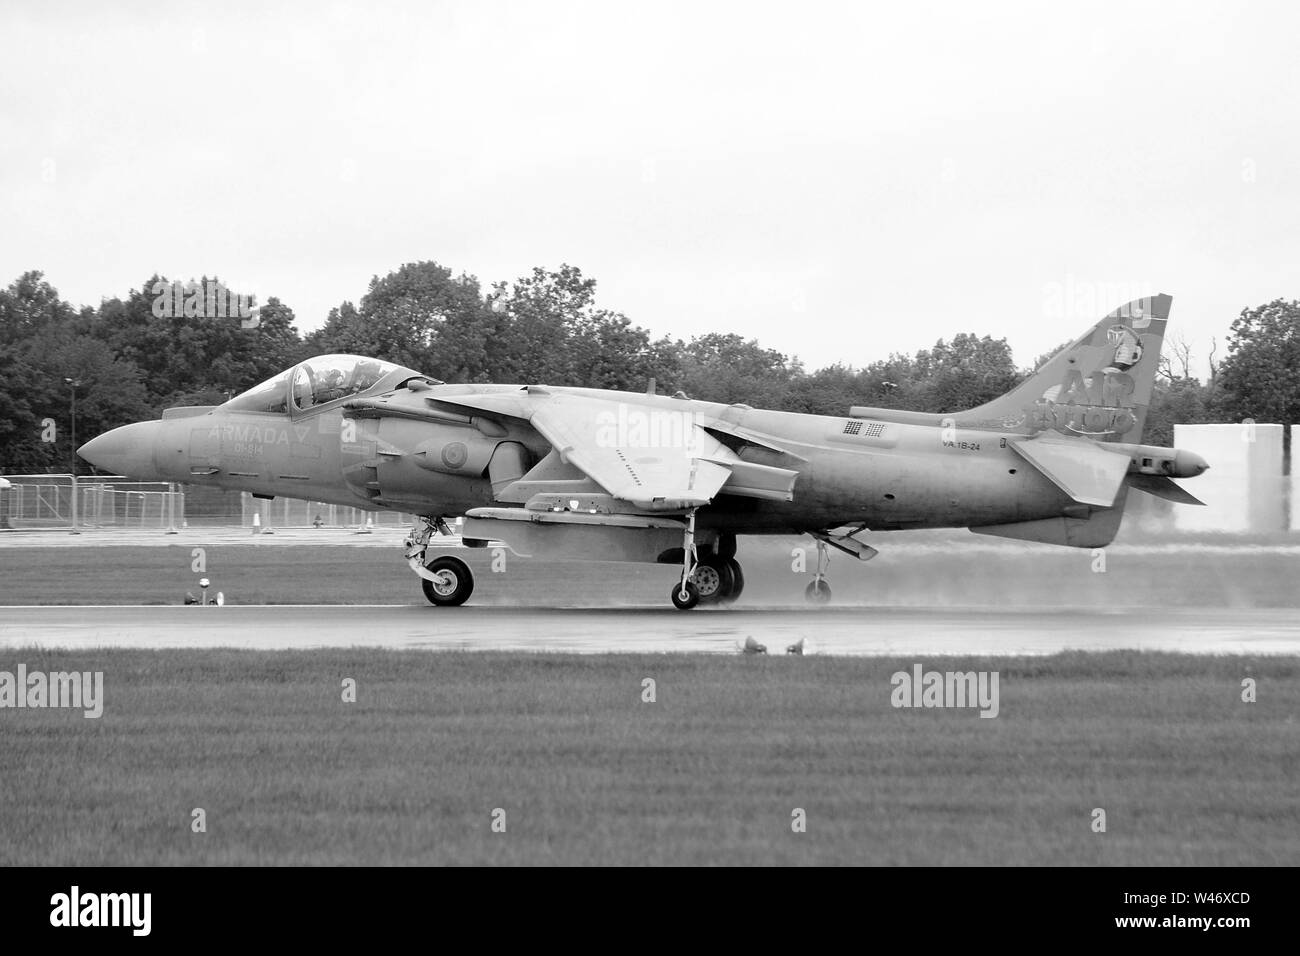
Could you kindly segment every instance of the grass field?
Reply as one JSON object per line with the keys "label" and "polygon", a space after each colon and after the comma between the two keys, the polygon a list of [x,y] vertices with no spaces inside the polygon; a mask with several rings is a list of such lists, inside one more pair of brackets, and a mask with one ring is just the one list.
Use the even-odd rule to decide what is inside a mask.
{"label": "grass field", "polygon": [[[1300,863],[1300,791],[1297,762],[1300,661],[1119,653],[934,663],[939,670],[993,669],[1000,673],[1000,716],[981,720],[974,710],[893,709],[889,676],[915,660],[821,658],[382,652],[95,651],[78,653],[16,650],[0,654],[0,669],[103,670],[106,701],[101,720],[62,710],[0,710],[0,863],[9,864],[761,864],[924,864],[1235,865]],[[1259,680],[1259,703],[1239,701],[1243,676]],[[341,701],[344,677],[357,680],[357,703]],[[207,833],[191,832],[191,811],[206,810]],[[1107,833],[1091,832],[1092,810],[1107,813]],[[793,809],[807,812],[807,832],[791,832]],[[656,681],[656,703],[641,701],[645,677]],[[496,808],[505,810],[506,833],[490,831]]]}
{"label": "grass field", "polygon": [[[967,534],[959,541],[917,546],[905,537],[880,541],[881,554],[865,564],[835,552],[828,572],[837,603],[925,606],[1147,606],[1300,607],[1300,552],[1190,545],[1174,550],[1108,548],[1102,572],[1092,551],[998,542]],[[418,579],[406,568],[398,542],[393,547],[206,545],[206,571],[192,570],[192,549],[203,541],[174,545],[96,547],[88,535],[78,547],[24,547],[12,539],[0,547],[0,604],[180,604],[206,575],[231,604],[423,604]],[[677,570],[669,566],[549,561],[508,556],[503,570],[494,573],[490,550],[458,549],[453,552],[471,564],[478,578],[473,603],[537,605],[664,605]],[[805,538],[744,540],[740,554],[747,581],[744,605],[803,604],[803,591],[815,567],[815,551]]]}

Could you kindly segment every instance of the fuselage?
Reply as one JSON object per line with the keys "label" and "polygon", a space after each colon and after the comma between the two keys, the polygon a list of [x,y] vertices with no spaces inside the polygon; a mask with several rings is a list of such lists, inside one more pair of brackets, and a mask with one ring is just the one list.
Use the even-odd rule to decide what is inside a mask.
{"label": "fuselage", "polygon": [[[161,421],[125,426],[86,445],[87,457],[135,477],[427,515],[457,515],[495,502],[488,466],[501,444],[521,445],[530,465],[545,458],[551,446],[524,421],[466,418],[432,422],[422,411],[426,400],[521,392],[518,385],[433,385],[414,393],[403,387],[368,396],[388,407],[384,416],[358,417],[344,409],[355,396],[307,409],[253,412],[227,407],[170,410]],[[699,515],[700,526],[760,535],[860,523],[877,530],[1002,524],[1066,514],[1073,501],[1008,447],[1025,433],[959,428],[950,420],[882,409],[855,410],[859,417],[825,416],[766,410],[639,393],[555,388],[551,390],[612,400],[638,412],[638,422],[719,421],[757,440],[734,449],[743,460],[799,470],[793,502],[722,495]],[[644,436],[649,443],[674,440],[666,434]]]}

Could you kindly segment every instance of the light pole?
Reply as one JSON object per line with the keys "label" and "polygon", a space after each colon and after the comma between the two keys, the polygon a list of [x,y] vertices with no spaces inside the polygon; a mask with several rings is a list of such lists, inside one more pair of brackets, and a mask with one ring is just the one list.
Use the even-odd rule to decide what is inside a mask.
{"label": "light pole", "polygon": [[76,454],[76,389],[82,384],[80,380],[68,377],[64,381],[71,387],[71,406],[70,410],[71,426],[71,474],[75,477],[77,473]]}
{"label": "light pole", "polygon": [[79,534],[78,526],[78,498],[76,452],[77,447],[76,436],[76,388],[82,384],[80,380],[72,378],[65,378],[65,382],[71,387],[71,449],[70,453],[71,463],[71,534]]}

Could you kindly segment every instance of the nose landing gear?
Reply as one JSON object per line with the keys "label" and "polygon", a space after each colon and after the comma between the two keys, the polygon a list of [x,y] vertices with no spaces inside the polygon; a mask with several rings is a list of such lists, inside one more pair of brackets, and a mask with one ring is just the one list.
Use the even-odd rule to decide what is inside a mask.
{"label": "nose landing gear", "polygon": [[464,604],[472,594],[474,586],[474,577],[468,565],[458,558],[445,555],[436,557],[426,563],[426,556],[430,539],[435,533],[452,534],[443,517],[432,518],[419,517],[406,542],[406,558],[410,567],[421,579],[422,590],[427,600],[436,606],[458,606]]}

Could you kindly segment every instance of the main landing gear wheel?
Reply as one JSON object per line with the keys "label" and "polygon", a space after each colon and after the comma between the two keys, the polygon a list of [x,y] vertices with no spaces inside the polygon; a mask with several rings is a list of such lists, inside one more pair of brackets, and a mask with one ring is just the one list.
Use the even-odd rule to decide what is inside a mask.
{"label": "main landing gear wheel", "polygon": [[698,563],[691,577],[691,582],[695,584],[699,594],[699,600],[704,603],[726,600],[734,591],[735,581],[734,561],[717,559],[709,557]]}
{"label": "main landing gear wheel", "polygon": [[692,581],[688,581],[683,585],[679,583],[673,586],[671,596],[674,606],[680,610],[688,610],[696,606],[700,600],[700,591]]}
{"label": "main landing gear wheel", "polygon": [[717,556],[723,559],[734,559],[737,552],[737,538],[734,533],[724,532],[719,535],[718,541],[716,547]]}
{"label": "main landing gear wheel", "polygon": [[808,602],[812,604],[828,604],[831,599],[831,590],[829,585],[825,580],[818,579],[810,583],[805,590],[805,597]]}
{"label": "main landing gear wheel", "polygon": [[470,568],[458,558],[445,556],[434,559],[425,568],[434,576],[434,580],[422,579],[421,583],[424,594],[431,603],[437,606],[460,606],[472,595],[474,580]]}
{"label": "main landing gear wheel", "polygon": [[739,563],[734,558],[730,558],[725,561],[732,574],[732,585],[729,591],[719,597],[719,603],[728,604],[733,602],[740,597],[744,589],[745,581],[743,572]]}

